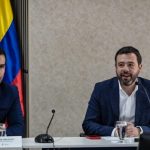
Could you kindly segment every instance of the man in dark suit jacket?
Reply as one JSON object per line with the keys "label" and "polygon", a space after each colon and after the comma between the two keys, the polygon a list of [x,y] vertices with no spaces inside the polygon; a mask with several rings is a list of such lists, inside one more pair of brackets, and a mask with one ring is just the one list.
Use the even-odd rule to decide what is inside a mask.
{"label": "man in dark suit jacket", "polygon": [[117,136],[117,130],[115,127],[115,122],[119,120],[127,121],[128,125],[126,128],[126,135],[130,137],[131,136],[135,137],[139,135],[144,132],[150,132],[150,97],[149,99],[150,93],[150,81],[143,78],[138,77],[142,67],[142,59],[140,54],[138,50],[133,47],[129,46],[130,47],[123,47],[116,53],[115,58],[115,64],[117,77],[101,82],[97,83],[96,84],[90,99],[85,117],[82,126],[86,134],[90,134],[106,136]]}
{"label": "man in dark suit jacket", "polygon": [[3,82],[3,77],[5,72],[5,68],[6,56],[3,50],[1,48],[0,50],[0,123],[6,123],[7,121],[7,125],[6,134],[9,136],[21,136],[23,135],[23,131],[24,125],[22,113],[19,98],[18,91],[16,87],[11,85],[9,85]]}

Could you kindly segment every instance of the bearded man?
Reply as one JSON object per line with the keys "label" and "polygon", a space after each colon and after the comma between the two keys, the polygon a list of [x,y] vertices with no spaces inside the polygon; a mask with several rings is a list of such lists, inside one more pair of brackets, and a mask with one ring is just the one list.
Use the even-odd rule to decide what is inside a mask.
{"label": "bearded man", "polygon": [[138,76],[142,68],[142,59],[141,55],[137,49],[131,46],[127,46],[122,48],[118,50],[115,56],[115,63],[116,77],[102,82],[96,83],[88,105],[87,111],[82,126],[85,134],[91,135],[112,136],[117,136],[117,130],[115,126],[116,121],[126,121],[127,123],[126,131],[126,136],[131,137],[136,137],[145,132],[150,132],[150,92],[150,80],[145,79]]}

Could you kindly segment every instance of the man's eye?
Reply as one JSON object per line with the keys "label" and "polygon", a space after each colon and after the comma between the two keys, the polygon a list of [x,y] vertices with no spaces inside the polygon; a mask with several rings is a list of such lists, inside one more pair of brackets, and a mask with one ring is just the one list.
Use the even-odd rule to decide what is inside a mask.
{"label": "man's eye", "polygon": [[121,63],[122,64],[118,64],[119,67],[123,67],[125,65]]}
{"label": "man's eye", "polygon": [[134,67],[134,64],[128,64],[129,67]]}

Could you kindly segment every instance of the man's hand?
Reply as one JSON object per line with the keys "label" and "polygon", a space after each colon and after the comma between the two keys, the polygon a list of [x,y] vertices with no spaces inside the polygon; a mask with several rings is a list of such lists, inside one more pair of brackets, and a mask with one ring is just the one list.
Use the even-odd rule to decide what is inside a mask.
{"label": "man's hand", "polygon": [[134,126],[134,124],[130,123],[128,123],[126,129],[126,136],[129,137],[136,137],[140,135],[140,129]]}

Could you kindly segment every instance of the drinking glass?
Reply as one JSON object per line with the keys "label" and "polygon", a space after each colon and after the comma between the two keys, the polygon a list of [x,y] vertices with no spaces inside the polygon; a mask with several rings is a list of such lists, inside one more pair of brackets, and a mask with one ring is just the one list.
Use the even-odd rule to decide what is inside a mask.
{"label": "drinking glass", "polygon": [[6,136],[6,127],[4,123],[0,123],[0,136]]}
{"label": "drinking glass", "polygon": [[126,132],[125,134],[126,131],[127,123],[126,121],[116,121],[116,127],[118,136],[120,140],[120,142],[124,142],[123,141],[125,137]]}

